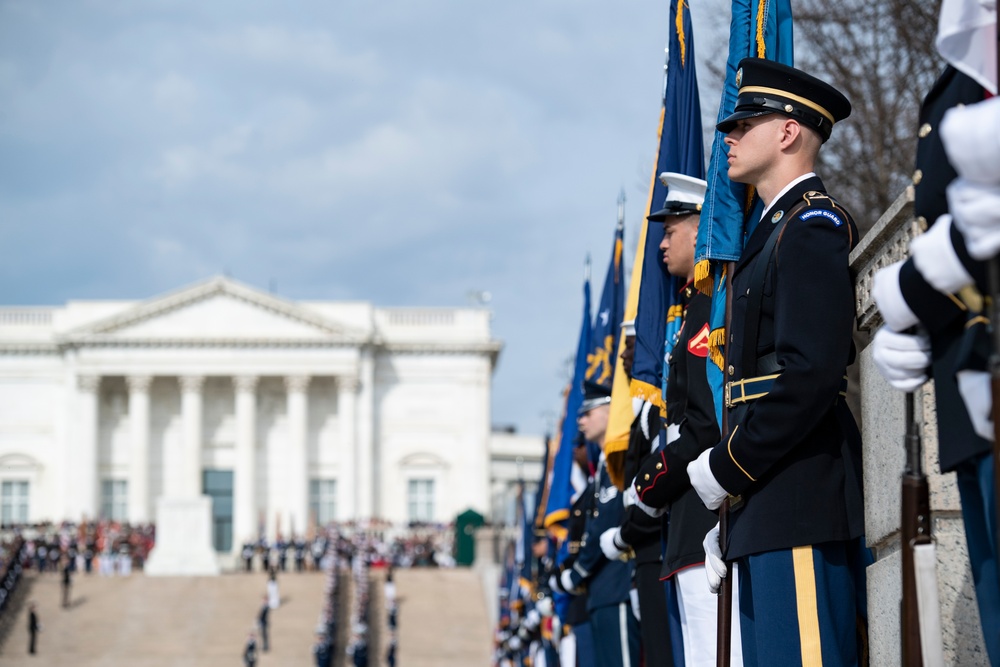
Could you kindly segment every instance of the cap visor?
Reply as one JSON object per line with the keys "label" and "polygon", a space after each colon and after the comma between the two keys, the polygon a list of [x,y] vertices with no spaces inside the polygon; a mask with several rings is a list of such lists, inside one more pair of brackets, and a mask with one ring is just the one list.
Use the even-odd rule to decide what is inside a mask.
{"label": "cap visor", "polygon": [[733,130],[739,120],[775,113],[771,110],[749,109],[740,111],[736,111],[716,125],[716,129],[721,132],[727,134]]}

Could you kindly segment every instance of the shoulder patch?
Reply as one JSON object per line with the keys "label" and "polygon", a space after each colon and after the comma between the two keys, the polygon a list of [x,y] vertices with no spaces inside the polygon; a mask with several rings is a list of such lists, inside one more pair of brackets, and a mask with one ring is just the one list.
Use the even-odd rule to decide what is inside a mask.
{"label": "shoulder patch", "polygon": [[708,358],[709,350],[708,344],[710,332],[710,328],[708,322],[700,330],[688,340],[688,351],[693,355],[703,358]]}
{"label": "shoulder patch", "polygon": [[841,218],[836,212],[826,209],[812,209],[803,213],[799,216],[800,220],[807,220],[816,217],[821,216],[831,221],[834,225],[838,227],[844,224],[843,220]]}

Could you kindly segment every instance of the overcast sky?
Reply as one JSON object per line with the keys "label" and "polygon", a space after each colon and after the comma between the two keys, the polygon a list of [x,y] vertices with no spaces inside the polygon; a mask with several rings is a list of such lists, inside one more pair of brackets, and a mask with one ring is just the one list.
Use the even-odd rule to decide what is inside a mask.
{"label": "overcast sky", "polygon": [[[144,299],[220,273],[290,299],[365,300],[380,306],[463,306],[471,291],[490,291],[495,335],[505,343],[494,378],[493,422],[542,434],[557,416],[566,360],[576,348],[584,257],[593,255],[596,301],[610,253],[619,188],[627,192],[626,254],[631,263],[655,153],[669,2],[653,1],[538,0],[489,3],[471,0],[262,2],[258,1],[0,0],[0,304],[47,305],[74,299]],[[728,29],[728,19],[694,7],[698,58],[726,56],[708,32]],[[702,89],[703,108],[714,119],[719,93]]]}

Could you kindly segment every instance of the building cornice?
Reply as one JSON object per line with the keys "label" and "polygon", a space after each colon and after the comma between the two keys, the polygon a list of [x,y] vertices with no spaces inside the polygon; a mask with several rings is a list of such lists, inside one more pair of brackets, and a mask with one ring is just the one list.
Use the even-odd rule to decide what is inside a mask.
{"label": "building cornice", "polygon": [[367,334],[341,325],[295,303],[258,290],[223,276],[217,276],[140,303],[124,311],[75,328],[59,339],[63,342],[80,345],[135,325],[203,300],[221,295],[251,304],[257,307],[313,327],[324,333],[355,344],[368,340]]}

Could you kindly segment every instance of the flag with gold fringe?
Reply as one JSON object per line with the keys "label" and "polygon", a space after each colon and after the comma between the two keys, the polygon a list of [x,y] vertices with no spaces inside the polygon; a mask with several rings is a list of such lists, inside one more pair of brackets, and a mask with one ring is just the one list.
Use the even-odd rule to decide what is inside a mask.
{"label": "flag with gold fringe", "polygon": [[[727,147],[724,142],[725,135],[716,131],[710,156],[706,196],[701,215],[696,251],[695,284],[700,291],[712,296],[710,323],[709,355],[712,363],[707,365],[708,378],[716,398],[717,419],[721,425],[723,408],[725,317],[725,265],[739,259],[747,236],[759,217],[760,204],[752,189],[743,184],[731,182],[728,176]],[[733,0],[726,76],[718,116],[719,121],[733,113],[738,92],[736,77],[739,61],[746,57],[765,58],[793,66],[792,17],[790,0]]]}
{"label": "flag with gold fringe", "polygon": [[[631,383],[628,383],[619,359],[613,388],[611,412],[605,444],[608,471],[614,484],[624,489],[624,456],[628,446],[629,432],[633,420],[632,397],[650,401],[665,413],[665,358],[682,321],[678,297],[683,281],[667,274],[659,247],[663,237],[663,226],[643,220],[626,311],[626,319],[635,319],[636,340]],[[695,65],[694,41],[689,7],[685,0],[672,0],[670,7],[670,23],[666,77],[660,117],[657,158],[651,181],[645,210],[647,214],[659,209],[666,199],[667,187],[657,176],[664,172],[675,172],[702,179],[705,174],[700,102]]]}
{"label": "flag with gold fringe", "polygon": [[565,523],[569,516],[573,491],[571,480],[573,461],[573,451],[578,430],[576,416],[583,399],[583,382],[587,367],[587,356],[591,349],[591,306],[590,261],[588,256],[583,287],[584,306],[572,379],[567,389],[562,418],[556,438],[556,452],[552,467],[552,472],[549,492],[545,505],[543,525],[549,533],[561,541],[565,539],[566,531]]}

